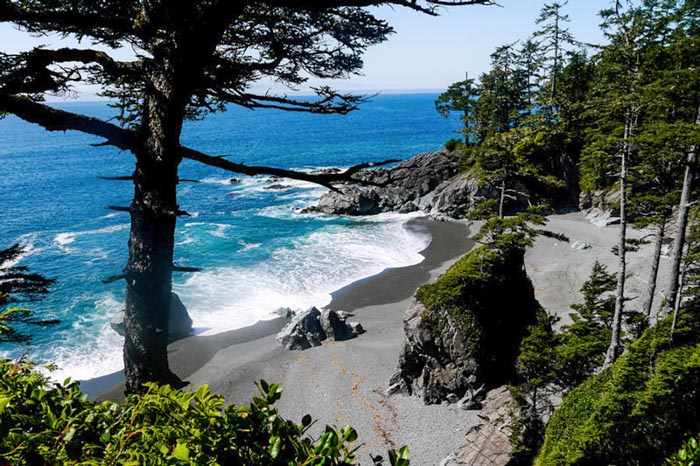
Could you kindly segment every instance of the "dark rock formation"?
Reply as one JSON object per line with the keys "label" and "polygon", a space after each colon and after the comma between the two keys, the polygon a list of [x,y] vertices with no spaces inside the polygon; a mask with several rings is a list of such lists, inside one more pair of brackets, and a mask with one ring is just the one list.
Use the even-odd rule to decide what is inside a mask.
{"label": "dark rock formation", "polygon": [[518,404],[507,387],[503,386],[489,392],[483,402],[483,407],[478,416],[482,422],[469,428],[464,439],[454,451],[442,462],[440,466],[456,466],[460,465],[481,466],[503,466],[510,464],[514,453],[513,436],[519,435],[520,415],[520,409]]}
{"label": "dark rock formation", "polygon": [[[515,363],[522,338],[526,335],[527,327],[536,322],[538,313],[544,312],[534,296],[534,289],[524,269],[524,252],[517,248],[501,251],[483,247],[471,252],[462,258],[434,283],[422,286],[418,291],[404,318],[405,340],[398,371],[391,379],[388,392],[420,393],[425,403],[440,403],[451,394],[461,398],[471,393],[505,384],[515,379]],[[465,400],[466,407],[477,407],[479,399]]]}
{"label": "dark rock formation", "polygon": [[[169,329],[169,341],[172,342],[186,337],[191,335],[193,331],[192,324],[193,323],[188,313],[186,308],[176,293],[171,293]],[[112,329],[122,336],[125,336],[124,317],[124,310],[122,309],[115,314],[110,323]]]}
{"label": "dark rock formation", "polygon": [[290,188],[292,186],[276,183],[263,187],[265,188],[262,189],[269,190],[285,190]]}
{"label": "dark rock formation", "polygon": [[[388,211],[404,213],[420,210],[440,218],[462,218],[479,203],[488,199],[498,199],[500,189],[480,178],[475,170],[458,173],[460,160],[459,152],[444,150],[435,152],[424,153],[405,161],[390,170],[381,168],[363,173],[364,178],[380,186],[345,185],[340,192],[329,192],[321,197],[316,206],[308,208],[303,212],[318,212],[341,215],[372,215]],[[509,214],[524,210],[529,204],[524,195],[508,199],[506,209]],[[529,192],[528,187],[517,185],[513,188],[518,192]],[[556,197],[556,193],[545,193],[550,197]]]}
{"label": "dark rock formation", "polygon": [[604,190],[598,190],[586,192],[581,192],[579,196],[579,207],[585,214],[587,219],[593,224],[600,227],[619,223],[619,212],[620,190],[615,188]]}
{"label": "dark rock formation", "polygon": [[365,331],[360,324],[355,322],[347,322],[347,318],[353,315],[342,311],[326,310],[320,311],[314,307],[293,316],[291,321],[277,334],[276,341],[289,350],[302,350],[321,345],[322,341],[329,338],[339,341],[354,338]]}
{"label": "dark rock formation", "polygon": [[363,175],[372,182],[387,185],[380,187],[373,186],[365,187],[353,185],[344,186],[343,193],[330,192],[321,197],[317,206],[306,210],[331,214],[352,215],[370,215],[388,211],[407,212],[419,210],[419,200],[432,192],[440,185],[457,174],[459,159],[457,152],[443,151],[424,153],[405,161],[391,169],[376,169]]}

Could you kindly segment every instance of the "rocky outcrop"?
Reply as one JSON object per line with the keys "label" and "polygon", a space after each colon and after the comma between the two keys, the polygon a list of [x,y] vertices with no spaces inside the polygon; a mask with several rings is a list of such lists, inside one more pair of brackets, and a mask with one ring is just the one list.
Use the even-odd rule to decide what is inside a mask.
{"label": "rocky outcrop", "polygon": [[619,189],[612,189],[583,192],[579,195],[579,207],[585,214],[587,219],[593,224],[600,227],[620,223],[619,212],[620,193]]}
{"label": "rocky outcrop", "polygon": [[[469,211],[482,201],[499,197],[499,189],[478,175],[478,169],[459,173],[460,153],[444,149],[437,152],[424,153],[405,161],[393,168],[387,170],[382,168],[362,173],[363,178],[375,186],[346,185],[338,192],[329,192],[320,198],[317,205],[306,209],[302,212],[317,212],[340,215],[372,215],[384,212],[394,212],[405,213],[419,210],[437,217],[464,218]],[[511,194],[506,201],[506,213],[514,213],[526,209],[530,203],[542,198],[550,200],[557,206],[567,201],[560,199],[562,194],[555,189],[532,196],[529,200],[524,194]],[[520,184],[511,187],[515,193],[528,193],[534,190]]]}
{"label": "rocky outcrop", "polygon": [[307,310],[294,315],[291,321],[277,334],[276,341],[286,348],[292,350],[302,350],[321,345],[322,341],[330,338],[336,341],[340,341],[354,338],[365,331],[360,324],[355,322],[347,322],[347,318],[353,316],[350,313],[325,309],[321,311],[314,307]]}
{"label": "rocky outcrop", "polygon": [[510,382],[515,379],[515,364],[521,340],[526,334],[528,326],[536,322],[539,313],[544,312],[534,296],[534,289],[524,270],[524,252],[518,248],[500,251],[482,247],[471,252],[462,258],[434,283],[420,287],[404,318],[405,339],[398,370],[391,379],[388,392],[419,393],[427,404],[459,399],[470,408],[478,406],[479,399],[464,400],[472,394],[478,393],[482,386],[488,389]]}
{"label": "rocky outcrop", "polygon": [[307,211],[346,215],[368,215],[391,211],[410,212],[422,209],[419,205],[420,200],[431,193],[438,187],[456,175],[458,171],[459,155],[453,151],[442,150],[437,152],[424,153],[403,162],[391,169],[379,169],[367,172],[363,176],[372,182],[383,186],[366,186],[348,185],[342,188],[342,193],[330,192],[321,197],[317,206],[307,209]]}
{"label": "rocky outcrop", "polygon": [[[193,333],[192,320],[188,313],[186,308],[176,293],[171,293],[169,327],[169,341],[172,342],[189,336]],[[112,329],[122,336],[125,336],[124,317],[124,308],[115,314],[110,323]]]}
{"label": "rocky outcrop", "polygon": [[440,466],[457,466],[461,465],[480,466],[505,466],[511,463],[514,452],[513,437],[519,435],[520,417],[520,407],[508,388],[504,386],[490,391],[483,402],[483,407],[478,416],[481,422],[469,428],[464,439],[454,451],[442,462]]}

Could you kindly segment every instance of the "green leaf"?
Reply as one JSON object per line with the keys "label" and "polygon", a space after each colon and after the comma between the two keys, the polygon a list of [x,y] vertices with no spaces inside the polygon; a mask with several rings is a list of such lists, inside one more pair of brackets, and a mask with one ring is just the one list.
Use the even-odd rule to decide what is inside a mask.
{"label": "green leaf", "polygon": [[189,460],[190,451],[186,444],[182,443],[178,440],[175,448],[171,456],[172,457],[179,460],[185,461]]}
{"label": "green leaf", "polygon": [[279,455],[281,448],[282,442],[280,437],[276,436],[272,437],[271,437],[270,441],[271,443],[268,448],[268,451],[270,455],[273,459],[276,459]]}
{"label": "green leaf", "polygon": [[5,410],[6,406],[10,403],[13,397],[13,396],[4,395],[0,395],[0,413],[1,413]]}

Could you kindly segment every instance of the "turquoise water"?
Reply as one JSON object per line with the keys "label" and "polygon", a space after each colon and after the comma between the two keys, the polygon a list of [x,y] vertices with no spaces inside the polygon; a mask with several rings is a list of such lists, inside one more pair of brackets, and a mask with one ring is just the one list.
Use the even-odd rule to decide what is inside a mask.
{"label": "turquoise water", "polygon": [[[306,183],[284,180],[285,190],[265,190],[270,181],[263,177],[244,177],[185,160],[179,176],[201,182],[180,184],[178,196],[181,207],[193,215],[178,220],[175,253],[176,264],[203,268],[200,274],[174,274],[174,288],[190,311],[198,334],[211,334],[244,326],[272,316],[279,307],[303,308],[328,304],[331,292],[361,278],[375,274],[386,268],[414,264],[423,259],[418,253],[430,239],[410,234],[402,227],[410,215],[388,214],[375,217],[353,218],[297,213],[302,208],[312,204],[326,190]],[[89,146],[100,140],[75,132],[51,133],[10,116],[0,121],[0,161],[4,173],[0,181],[0,248],[19,242],[28,249],[20,264],[58,280],[47,297],[31,305],[42,317],[61,320],[57,327],[35,329],[29,355],[37,362],[58,364],[57,377],[90,378],[120,370],[122,338],[111,330],[108,323],[123,301],[123,283],[102,284],[101,279],[120,272],[126,262],[129,227],[128,214],[105,210],[105,205],[129,205],[131,196],[131,183],[100,180],[99,176],[129,175],[133,168],[133,156],[113,148]],[[332,166],[345,167],[362,162],[397,158],[404,159],[424,151],[439,149],[459,126],[459,120],[443,120],[433,109],[434,94],[382,95],[348,116],[311,115],[235,108],[186,125],[183,134],[184,144],[211,154],[230,154],[232,161],[304,170]],[[114,112],[103,103],[72,103],[57,104],[62,108],[108,119]],[[0,356],[15,356],[26,348],[0,345]],[[242,179],[240,183],[230,184],[233,177]]]}

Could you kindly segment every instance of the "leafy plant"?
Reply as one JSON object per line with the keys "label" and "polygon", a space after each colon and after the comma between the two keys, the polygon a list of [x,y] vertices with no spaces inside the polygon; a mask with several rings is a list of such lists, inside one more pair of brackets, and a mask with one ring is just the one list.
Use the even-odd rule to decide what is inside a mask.
{"label": "leafy plant", "polygon": [[[328,426],[316,440],[308,433],[314,422],[308,414],[297,424],[281,417],[273,403],[279,400],[282,390],[278,385],[261,381],[257,384],[259,396],[254,397],[250,405],[224,407],[224,398],[211,392],[205,384],[193,391],[176,390],[167,385],[148,384],[146,394],[130,394],[123,403],[105,401],[98,403],[87,400],[76,382],[67,380],[62,384],[54,383],[35,370],[32,363],[24,360],[12,361],[0,361],[0,457],[8,464],[113,464],[136,465],[146,464],[269,465],[339,466],[355,464],[355,449],[352,445],[357,439],[357,433],[350,425],[340,429]],[[408,466],[408,447],[388,453],[391,466]]]}

